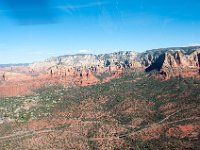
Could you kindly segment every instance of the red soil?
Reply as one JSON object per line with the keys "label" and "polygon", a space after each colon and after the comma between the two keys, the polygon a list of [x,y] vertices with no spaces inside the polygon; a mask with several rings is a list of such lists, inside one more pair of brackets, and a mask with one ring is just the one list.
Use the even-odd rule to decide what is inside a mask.
{"label": "red soil", "polygon": [[[75,84],[79,86],[86,86],[95,84],[99,82],[100,82],[93,74],[91,70],[83,68],[79,69],[73,68],[52,68],[54,69],[44,71],[44,70],[39,73],[39,71],[30,70],[26,67],[18,67],[12,68],[9,67],[5,68],[0,68],[0,96],[16,96],[20,95],[31,94],[32,93],[32,89],[35,88],[42,86],[46,84],[67,84],[71,83]],[[118,78],[121,74],[121,70],[120,72],[114,72],[111,77],[105,79],[103,82],[107,82],[114,78]],[[98,74],[100,74],[109,70],[106,68],[98,68],[96,72]]]}

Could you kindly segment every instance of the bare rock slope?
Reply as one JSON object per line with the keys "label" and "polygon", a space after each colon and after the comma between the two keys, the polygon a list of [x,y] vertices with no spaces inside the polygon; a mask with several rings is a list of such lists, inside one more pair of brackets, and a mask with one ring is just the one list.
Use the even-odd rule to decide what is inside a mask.
{"label": "bare rock slope", "polygon": [[200,58],[200,46],[191,47],[183,47],[169,48],[149,50],[145,52],[139,53],[130,51],[126,52],[123,51],[114,53],[97,55],[87,54],[69,55],[51,58],[46,60],[42,62],[37,62],[32,64],[28,67],[38,70],[45,70],[52,67],[60,65],[77,68],[80,67],[90,67],[94,66],[103,67],[107,67],[111,66],[112,67],[119,66],[123,68],[131,67],[132,68],[142,68],[146,70],[146,71],[150,71],[155,69],[160,71],[164,78],[166,78],[172,75],[194,75],[199,74]]}

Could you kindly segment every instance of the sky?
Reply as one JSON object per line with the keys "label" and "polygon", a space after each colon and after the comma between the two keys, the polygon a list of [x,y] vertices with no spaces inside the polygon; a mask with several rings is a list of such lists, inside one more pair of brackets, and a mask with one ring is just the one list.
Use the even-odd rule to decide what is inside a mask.
{"label": "sky", "polygon": [[98,54],[122,51],[131,51],[142,52],[149,49],[169,47],[200,45],[200,0],[112,0],[0,0],[0,64],[17,63],[30,63],[36,61],[40,61],[54,56],[69,55],[80,53],[85,54],[89,53],[94,54]]}

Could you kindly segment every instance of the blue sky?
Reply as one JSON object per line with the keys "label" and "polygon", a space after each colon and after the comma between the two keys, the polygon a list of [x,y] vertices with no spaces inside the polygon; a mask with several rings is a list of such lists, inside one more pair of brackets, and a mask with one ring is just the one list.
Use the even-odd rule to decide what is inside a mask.
{"label": "blue sky", "polygon": [[123,50],[128,51],[135,51],[140,52],[149,49],[165,47],[183,46],[196,45],[200,44],[200,0],[111,0],[27,0],[1,0],[0,3],[0,64],[5,63],[17,63],[37,61],[45,59],[54,56],[82,53],[91,53],[95,54],[106,53]]}

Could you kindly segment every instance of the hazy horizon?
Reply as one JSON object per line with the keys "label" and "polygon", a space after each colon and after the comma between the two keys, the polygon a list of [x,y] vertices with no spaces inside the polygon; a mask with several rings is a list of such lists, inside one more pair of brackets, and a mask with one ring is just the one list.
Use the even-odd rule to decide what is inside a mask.
{"label": "hazy horizon", "polygon": [[199,45],[200,41],[199,33],[200,17],[198,10],[200,2],[196,0],[187,1],[159,0],[152,1],[146,0],[125,1],[119,0],[112,0],[108,1],[104,0],[85,0],[84,2],[80,0],[58,0],[42,0],[38,1],[32,0],[2,0],[0,3],[0,17],[1,21],[0,28],[0,48],[1,52],[0,59],[0,64],[21,63],[30,63],[36,61],[40,61],[55,56],[68,55],[80,53],[85,54],[85,53],[100,54],[122,51],[131,51],[142,52],[151,49],[173,47],[180,47],[194,45]]}

